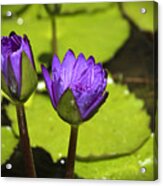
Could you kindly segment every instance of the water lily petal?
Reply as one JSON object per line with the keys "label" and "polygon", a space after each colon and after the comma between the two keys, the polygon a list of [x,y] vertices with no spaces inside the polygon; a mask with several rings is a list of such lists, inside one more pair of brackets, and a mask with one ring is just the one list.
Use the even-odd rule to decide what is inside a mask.
{"label": "water lily petal", "polygon": [[9,38],[7,37],[2,37],[1,40],[1,70],[4,75],[4,76],[6,80],[7,74],[7,68],[9,55],[12,53],[11,44],[11,42]]}
{"label": "water lily petal", "polygon": [[65,55],[64,60],[63,58],[63,62],[61,66],[62,67],[61,70],[61,76],[60,76],[64,83],[64,90],[66,90],[69,85],[70,85],[72,76],[73,69],[76,59],[73,52],[71,51],[73,50],[68,50],[68,51]]}
{"label": "water lily petal", "polygon": [[55,55],[54,55],[52,63],[52,78],[56,81],[58,81],[60,74],[61,66],[59,58]]}
{"label": "water lily petal", "polygon": [[102,93],[104,89],[105,89],[106,85],[106,77],[105,77],[106,75],[105,70],[104,72],[102,65],[100,64],[98,64],[94,66],[94,72],[93,70],[94,74],[94,78],[92,82],[92,90],[93,90],[101,89]]}
{"label": "water lily petal", "polygon": [[48,70],[42,65],[41,67],[42,69],[42,73],[45,80],[46,85],[48,92],[50,96],[51,101],[55,109],[56,107],[57,106],[55,97],[53,96],[52,85],[52,81],[49,74]]}
{"label": "water lily petal", "polygon": [[86,61],[85,56],[81,53],[80,53],[74,65],[73,71],[72,74],[73,72],[72,80],[72,84],[75,84],[75,82],[78,82],[81,77],[81,76],[83,73],[87,68],[88,67]]}
{"label": "water lily petal", "polygon": [[105,94],[97,99],[88,109],[82,116],[83,120],[87,120],[91,117],[97,112],[100,107],[105,101],[108,96],[108,92],[105,92]]}
{"label": "water lily petal", "polygon": [[5,37],[5,36],[1,38],[1,55],[5,56],[3,57],[5,58],[9,56],[12,52],[12,50],[11,41],[9,37]]}
{"label": "water lily petal", "polygon": [[22,48],[19,49],[19,50],[11,54],[9,58],[9,63],[11,63],[12,68],[16,79],[18,86],[18,90],[20,96],[21,86],[21,77],[22,69],[21,71],[22,56]]}

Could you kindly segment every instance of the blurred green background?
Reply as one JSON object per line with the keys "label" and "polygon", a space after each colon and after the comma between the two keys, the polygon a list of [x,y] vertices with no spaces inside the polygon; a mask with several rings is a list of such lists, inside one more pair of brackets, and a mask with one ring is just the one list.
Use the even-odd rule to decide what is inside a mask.
{"label": "blurred green background", "polygon": [[[75,168],[75,172],[76,178],[103,179],[153,180],[157,178],[157,150],[156,130],[157,118],[155,118],[156,111],[157,91],[155,88],[157,85],[157,75],[154,71],[156,67],[155,61],[157,56],[154,49],[158,50],[156,46],[157,30],[157,24],[154,22],[157,6],[154,2],[145,2],[105,3],[88,3],[68,4],[46,5],[4,5],[1,7],[2,19],[2,36],[7,36],[12,30],[21,35],[25,34],[28,35],[33,51],[39,79],[38,87],[36,92],[26,104],[27,117],[30,139],[33,150],[37,173],[38,177],[49,177],[60,178],[64,177],[65,171],[65,166],[70,129],[69,125],[64,123],[57,115],[50,103],[41,74],[40,65],[44,63],[50,70],[52,56],[56,52],[61,61],[68,48],[72,49],[77,56],[80,52],[84,53],[86,57],[93,55],[97,62],[102,62],[104,66],[109,72],[108,84],[107,88],[110,95],[106,102],[95,116],[90,120],[80,127]],[[18,176],[23,177],[25,174],[23,169],[22,156],[20,149],[15,107],[2,95],[2,107],[1,111],[2,117],[2,156],[1,160],[2,168],[2,176]],[[12,164],[12,170],[5,169],[8,163]],[[141,8],[145,8],[146,12],[142,15]]]}

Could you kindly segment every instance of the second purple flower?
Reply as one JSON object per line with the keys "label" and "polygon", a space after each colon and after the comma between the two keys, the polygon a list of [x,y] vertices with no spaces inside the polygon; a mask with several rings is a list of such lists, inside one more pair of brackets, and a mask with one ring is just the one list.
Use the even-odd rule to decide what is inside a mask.
{"label": "second purple flower", "polygon": [[1,77],[2,89],[9,98],[16,103],[24,102],[28,100],[28,99],[36,88],[37,84],[37,73],[35,67],[31,46],[27,36],[22,37],[14,32],[11,32],[9,36],[7,36],[1,37]]}
{"label": "second purple flower", "polygon": [[71,50],[68,50],[64,58],[62,64],[56,55],[54,55],[52,63],[52,76],[51,78],[46,68],[42,65],[42,70],[48,92],[53,106],[58,113],[62,119],[71,124],[78,124],[89,119],[95,114],[98,109],[104,102],[108,95],[109,94],[105,90],[107,83],[107,74],[100,63],[95,65],[95,59],[91,56],[86,60],[82,53],[76,58]]}

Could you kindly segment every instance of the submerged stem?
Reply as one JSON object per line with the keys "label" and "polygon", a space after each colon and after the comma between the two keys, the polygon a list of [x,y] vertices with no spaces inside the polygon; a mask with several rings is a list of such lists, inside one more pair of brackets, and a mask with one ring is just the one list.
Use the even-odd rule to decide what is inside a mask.
{"label": "submerged stem", "polygon": [[71,134],[69,143],[68,156],[66,166],[66,176],[64,177],[69,178],[74,178],[74,168],[75,162],[76,150],[77,142],[78,130],[78,126],[75,126],[71,125]]}
{"label": "submerged stem", "polygon": [[57,54],[57,43],[56,30],[56,17],[55,16],[51,16],[51,20],[52,32],[52,51],[53,49],[52,53],[54,54]]}
{"label": "submerged stem", "polygon": [[33,158],[32,151],[30,147],[30,145],[28,133],[26,120],[24,106],[23,104],[19,104],[17,105],[16,106],[17,116],[19,129],[20,139],[22,152],[23,154],[25,166],[25,170],[28,177],[36,177],[36,173],[35,170]]}

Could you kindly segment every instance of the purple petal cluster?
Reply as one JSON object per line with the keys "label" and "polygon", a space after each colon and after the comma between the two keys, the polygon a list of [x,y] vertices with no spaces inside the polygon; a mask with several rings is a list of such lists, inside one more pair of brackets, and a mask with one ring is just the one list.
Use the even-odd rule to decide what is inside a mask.
{"label": "purple petal cluster", "polygon": [[51,78],[46,68],[42,65],[42,70],[48,92],[53,106],[56,110],[59,102],[61,98],[69,88],[72,92],[79,110],[83,122],[84,121],[90,118],[95,113],[105,100],[109,94],[105,90],[107,83],[107,74],[100,63],[96,64],[94,58],[91,56],[86,60],[84,55],[82,53],[76,58],[71,50],[68,50],[61,64],[58,56],[54,55],[52,63],[52,76]]}
{"label": "purple petal cluster", "polygon": [[[18,35],[17,36],[15,32],[11,32],[8,38],[7,36],[1,37],[1,71],[4,81],[5,86],[4,91],[11,96],[15,98],[19,99],[20,95],[21,95],[22,83],[22,71],[23,55],[26,56],[26,59],[24,60],[28,59],[29,63],[31,63],[33,69],[35,70],[35,68],[33,56],[30,44],[28,39],[26,35],[24,35],[23,39],[22,37]],[[2,88],[3,90],[3,85]]]}

